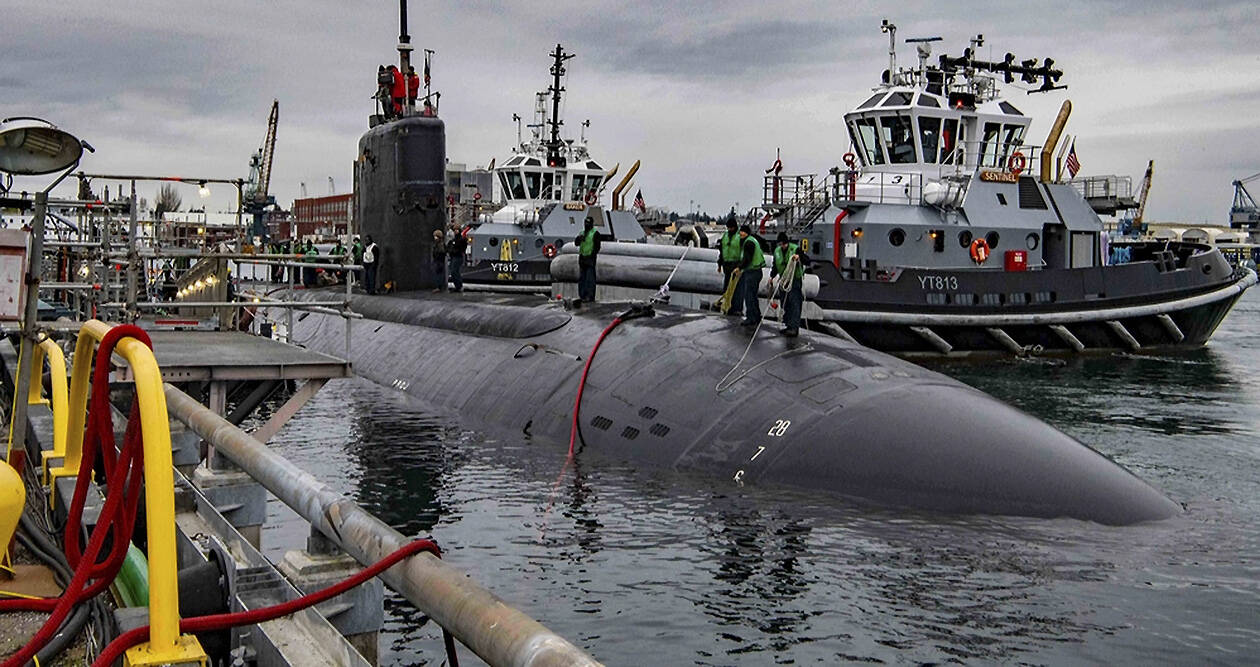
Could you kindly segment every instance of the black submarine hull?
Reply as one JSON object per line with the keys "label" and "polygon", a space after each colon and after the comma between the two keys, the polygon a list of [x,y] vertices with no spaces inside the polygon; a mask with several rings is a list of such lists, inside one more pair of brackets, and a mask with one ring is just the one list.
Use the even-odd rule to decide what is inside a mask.
{"label": "black submarine hull", "polygon": [[[948,377],[840,339],[809,333],[791,341],[763,329],[731,386],[717,388],[747,345],[751,331],[723,317],[659,306],[653,316],[629,320],[610,333],[592,362],[580,408],[581,456],[610,456],[640,465],[708,475],[723,484],[787,485],[940,512],[1066,517],[1118,525],[1168,518],[1181,510],[1177,504],[1106,457],[1039,420]],[[557,459],[565,457],[578,384],[593,343],[626,305],[596,305],[573,311],[541,298],[417,293],[392,296],[354,296],[351,307],[364,318],[351,320],[349,359],[358,375],[397,389],[482,431],[521,435],[556,445]],[[339,355],[346,353],[346,319],[309,311],[295,320],[293,336],[312,348]],[[318,292],[304,292],[301,298],[318,298]]]}

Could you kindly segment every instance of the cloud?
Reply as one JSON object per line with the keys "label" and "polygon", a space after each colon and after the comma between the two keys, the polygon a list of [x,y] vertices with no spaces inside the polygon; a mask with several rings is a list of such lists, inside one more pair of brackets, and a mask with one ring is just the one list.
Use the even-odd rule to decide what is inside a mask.
{"label": "cloud", "polygon": [[[683,209],[693,200],[714,211],[757,203],[763,171],[780,147],[790,171],[826,171],[848,147],[842,114],[862,100],[887,64],[887,36],[878,29],[883,17],[898,23],[899,63],[914,59],[904,37],[942,35],[933,52],[958,54],[974,34],[984,33],[983,57],[1053,57],[1065,71],[1066,92],[1028,96],[1012,89],[1014,103],[1035,118],[1033,137],[1042,137],[1063,98],[1077,103],[1069,131],[1079,136],[1087,172],[1106,169],[1139,177],[1147,159],[1157,158],[1157,181],[1149,212],[1158,217],[1220,218],[1230,196],[1229,180],[1258,170],[1260,117],[1251,111],[1260,96],[1260,51],[1242,26],[1255,22],[1254,2],[1063,2],[1052,5],[915,2],[900,3],[713,0],[685,3],[653,1],[629,5],[601,0],[555,0],[542,12],[536,5],[472,0],[459,3],[410,3],[412,44],[434,49],[434,85],[441,93],[451,161],[482,165],[507,153],[516,138],[511,114],[531,115],[534,93],[549,85],[547,54],[559,41],[578,56],[568,64],[567,130],[576,136],[580,121],[589,117],[592,152],[602,163],[644,161],[637,181],[649,202]],[[329,175],[346,190],[358,137],[366,130],[377,65],[394,59],[399,20],[393,2],[351,4],[333,0],[269,3],[233,0],[175,8],[163,1],[15,3],[5,9],[5,58],[0,61],[0,116],[39,114],[82,136],[99,148],[86,167],[96,171],[247,176],[249,157],[262,140],[271,99],[280,99],[281,112],[272,189],[282,203],[296,198],[301,181],[321,193]],[[213,205],[228,208],[232,201],[216,194]]]}

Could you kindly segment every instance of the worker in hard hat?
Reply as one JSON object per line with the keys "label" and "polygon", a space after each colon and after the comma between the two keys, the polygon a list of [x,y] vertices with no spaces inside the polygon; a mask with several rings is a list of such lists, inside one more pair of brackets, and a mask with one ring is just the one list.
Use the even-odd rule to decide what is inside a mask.
{"label": "worker in hard hat", "polygon": [[593,217],[587,216],[584,222],[584,230],[574,239],[579,251],[579,302],[594,302],[596,297],[596,263],[601,244],[601,234],[595,229]]}

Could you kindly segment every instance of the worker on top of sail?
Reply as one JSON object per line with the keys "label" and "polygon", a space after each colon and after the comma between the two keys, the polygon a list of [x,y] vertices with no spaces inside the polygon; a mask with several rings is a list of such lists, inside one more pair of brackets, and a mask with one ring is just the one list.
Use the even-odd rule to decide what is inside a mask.
{"label": "worker on top of sail", "polygon": [[407,93],[406,77],[397,67],[391,64],[388,69],[391,75],[391,94],[394,113],[395,116],[400,116]]}
{"label": "worker on top of sail", "polygon": [[378,87],[376,97],[380,104],[382,112],[386,119],[391,119],[394,117],[391,91],[393,83],[393,78],[390,70],[387,69],[385,65],[378,66]]}
{"label": "worker on top of sail", "polygon": [[407,93],[408,103],[414,108],[417,99],[420,86],[420,80],[413,66],[409,66],[407,74]]}
{"label": "worker on top of sail", "polygon": [[[726,224],[727,231],[720,237],[718,244],[719,253],[718,262],[718,271],[724,275],[723,288],[723,294],[728,288],[734,271],[740,265],[741,257],[741,239],[735,218],[731,217]],[[737,288],[732,298],[727,314],[743,316],[743,304]]]}
{"label": "worker on top of sail", "polygon": [[579,251],[579,302],[594,302],[596,291],[596,260],[601,247],[601,235],[595,228],[593,218],[589,216],[585,218],[583,231],[574,239]]}
{"label": "worker on top of sail", "polygon": [[744,313],[743,326],[757,326],[762,318],[758,299],[758,291],[765,262],[763,251],[759,239],[752,234],[751,227],[745,223],[740,229],[741,246],[740,281],[738,289],[742,296]]}
{"label": "worker on top of sail", "polygon": [[[798,244],[791,243],[787,233],[779,232],[777,239],[777,246],[774,251],[771,278],[779,277],[779,292],[783,294],[784,318],[784,328],[780,331],[784,336],[793,337],[798,336],[803,296],[803,281],[804,271],[809,261],[804,251],[799,248]],[[795,266],[789,275],[787,271],[789,262],[794,256],[796,260]]]}

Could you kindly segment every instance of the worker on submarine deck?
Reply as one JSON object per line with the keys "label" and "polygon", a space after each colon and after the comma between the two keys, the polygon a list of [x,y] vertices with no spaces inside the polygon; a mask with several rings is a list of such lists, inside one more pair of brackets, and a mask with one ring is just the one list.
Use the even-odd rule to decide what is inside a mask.
{"label": "worker on submarine deck", "polygon": [[579,278],[578,285],[579,297],[577,303],[588,302],[595,303],[596,285],[596,265],[597,257],[601,247],[601,234],[594,228],[594,219],[589,216],[585,218],[583,231],[576,237],[574,242],[579,248]]}
{"label": "worker on submarine deck", "polygon": [[[735,270],[739,267],[741,259],[741,239],[735,219],[731,217],[726,224],[727,230],[719,240],[718,245],[719,250],[718,271],[723,274],[723,294],[727,292]],[[727,314],[731,316],[743,316],[743,309],[742,296],[737,288],[732,295]]]}
{"label": "worker on submarine deck", "polygon": [[752,233],[750,225],[746,224],[740,228],[741,247],[740,282],[736,293],[741,295],[743,302],[744,318],[742,324],[746,326],[757,326],[762,318],[758,299],[758,290],[762,275],[762,270],[765,266],[764,255],[759,241]]}
{"label": "worker on submarine deck", "polygon": [[[777,246],[774,251],[771,279],[772,291],[775,277],[780,276],[780,292],[784,293],[783,301],[784,313],[784,328],[780,331],[784,336],[793,337],[798,336],[803,299],[803,275],[810,260],[798,244],[792,243],[786,233],[780,232],[777,237]],[[790,275],[787,275],[787,266],[793,255],[798,259]]]}

